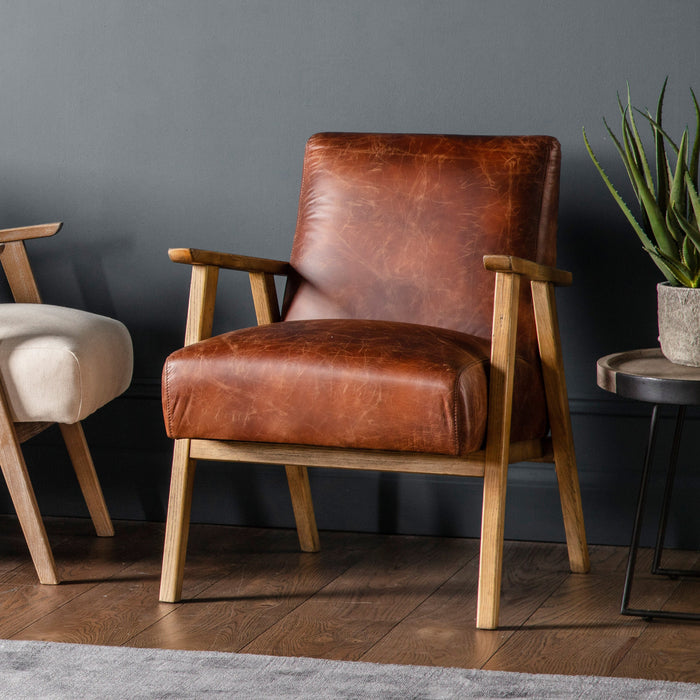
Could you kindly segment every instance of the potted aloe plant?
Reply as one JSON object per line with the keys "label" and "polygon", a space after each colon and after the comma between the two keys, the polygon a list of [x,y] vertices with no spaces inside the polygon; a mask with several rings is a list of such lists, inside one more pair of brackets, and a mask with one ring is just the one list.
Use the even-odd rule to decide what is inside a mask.
{"label": "potted aloe plant", "polygon": [[[632,107],[628,86],[626,105],[617,97],[621,119],[621,138],[617,137],[604,119],[605,126],[623,162],[640,209],[640,216],[636,217],[612,183],[590,146],[584,128],[583,135],[587,150],[601,177],[642,243],[643,247],[664,275],[666,281],[658,285],[659,338],[662,351],[669,360],[679,364],[700,366],[700,198],[698,194],[698,165],[700,157],[700,108],[692,88],[691,92],[695,113],[695,132],[691,146],[688,128],[684,130],[677,144],[662,127],[662,115],[667,78],[659,96],[655,115]],[[653,162],[648,156],[637,126],[637,122],[649,125],[653,139]]]}

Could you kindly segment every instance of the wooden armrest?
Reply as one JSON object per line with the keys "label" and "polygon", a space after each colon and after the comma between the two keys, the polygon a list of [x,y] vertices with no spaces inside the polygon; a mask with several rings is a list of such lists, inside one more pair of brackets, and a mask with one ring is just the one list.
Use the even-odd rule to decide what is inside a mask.
{"label": "wooden armrest", "polygon": [[487,255],[483,257],[484,267],[488,270],[495,272],[502,272],[518,274],[526,277],[532,281],[538,281],[551,282],[558,286],[569,286],[572,282],[572,275],[570,272],[539,264],[529,260],[513,256],[499,255]]}
{"label": "wooden armrest", "polygon": [[62,221],[56,223],[44,224],[10,229],[0,230],[0,243],[7,243],[11,242],[51,236],[57,233],[62,227]]}
{"label": "wooden armrest", "polygon": [[176,248],[168,250],[168,255],[173,262],[195,265],[204,265],[256,273],[263,273],[279,275],[287,275],[290,268],[289,263],[281,261],[197,249],[187,248]]}

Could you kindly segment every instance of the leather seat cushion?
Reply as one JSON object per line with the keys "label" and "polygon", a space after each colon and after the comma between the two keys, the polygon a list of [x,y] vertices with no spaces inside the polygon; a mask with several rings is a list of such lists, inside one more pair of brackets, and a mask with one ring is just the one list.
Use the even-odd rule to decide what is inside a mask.
{"label": "leather seat cushion", "polygon": [[[182,348],[168,357],[163,372],[163,409],[169,437],[251,441],[434,453],[456,455],[477,451],[484,443],[488,400],[489,341],[456,331],[399,322],[334,319],[316,319],[284,322],[234,331]],[[539,367],[517,358],[513,439],[541,438],[547,430],[545,404]]]}
{"label": "leather seat cushion", "polygon": [[48,422],[73,423],[81,420],[123,392],[131,381],[133,361],[132,345],[129,333],[123,324],[116,320],[80,310],[43,304],[0,303],[0,375],[13,420],[23,422]]}

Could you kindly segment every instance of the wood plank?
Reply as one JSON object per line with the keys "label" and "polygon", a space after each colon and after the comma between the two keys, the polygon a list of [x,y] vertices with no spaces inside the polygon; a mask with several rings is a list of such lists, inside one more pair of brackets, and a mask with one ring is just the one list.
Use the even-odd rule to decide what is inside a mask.
{"label": "wood plank", "polygon": [[475,540],[441,539],[438,547],[435,538],[388,537],[382,539],[380,546],[310,598],[241,650],[247,653],[262,653],[278,655],[358,660],[397,624],[437,590],[443,582],[476,556],[478,546]]}
{"label": "wood plank", "polygon": [[504,570],[501,609],[501,625],[497,631],[476,630],[475,621],[478,562],[476,558],[468,563],[362,656],[361,661],[469,668],[480,668],[497,651],[519,626],[523,624],[564,580],[569,574],[565,545],[506,543],[504,550]]}
{"label": "wood plank", "polygon": [[[43,586],[36,581],[16,518],[0,516],[0,636],[181,648],[200,648],[354,658],[392,663],[430,663],[474,667],[480,659],[489,658],[482,666],[495,669],[631,676],[698,682],[698,624],[650,622],[618,615],[628,548],[591,546],[592,573],[586,576],[566,572],[564,544],[505,543],[504,560],[502,627],[494,632],[473,629],[476,541],[347,533],[323,533],[324,551],[318,554],[299,553],[295,531],[194,524],[191,531],[184,604],[162,604],[157,601],[157,577],[164,531],[162,523],[115,523],[115,538],[95,538],[89,519],[47,519],[47,528],[66,579],[61,586]],[[640,602],[672,606],[697,604],[699,581],[670,581],[648,574],[651,552],[643,549],[633,595]],[[667,551],[664,565],[686,567],[698,554]]]}
{"label": "wood plank", "polygon": [[[359,541],[357,535],[324,533],[324,549],[318,553],[300,553],[294,531],[268,531],[266,541],[256,543],[259,551],[242,551],[237,556],[228,558],[226,575],[217,582],[174,608],[171,613],[128,641],[129,646],[230,651],[238,651],[289,614],[317,591],[328,584],[376,547],[376,538],[366,536]],[[196,555],[192,555],[187,569],[186,586],[190,580],[205,578],[201,567],[206,565],[206,560],[197,561]]]}
{"label": "wood plank", "polygon": [[[563,674],[611,675],[648,625],[644,620],[621,616],[619,612],[627,551],[620,547],[616,566],[599,567],[592,551],[592,571],[588,574],[572,574],[508,640],[483,667],[492,670]],[[648,583],[641,581],[638,590],[645,595],[655,596],[655,602],[661,605],[669,594],[669,590],[648,589]],[[640,552],[640,558],[650,562],[650,551]]]}
{"label": "wood plank", "polygon": [[[158,603],[158,593],[163,535],[163,525],[146,527],[143,523],[130,524],[118,523],[115,537],[107,539],[91,538],[92,542],[111,544],[120,565],[118,571],[106,571],[86,582],[67,577],[66,583],[72,582],[55,590],[64,590],[68,599],[13,635],[12,639],[26,639],[87,644],[122,645],[128,643],[130,639],[172,612],[173,605]],[[261,538],[261,531],[244,533],[235,528],[226,528],[227,539],[219,537],[221,531],[201,526],[192,541],[199,556],[194,555],[195,566],[184,587],[184,596],[193,597],[229,573],[229,562],[241,548],[249,548],[249,542]],[[86,558],[80,567],[91,567],[90,559]],[[39,597],[43,592],[35,589],[32,594]],[[68,596],[70,589],[77,590],[77,595]]]}
{"label": "wood plank", "polygon": [[[613,675],[618,676],[670,680],[682,679],[688,682],[700,683],[700,624],[693,622],[654,620],[644,631],[625,657],[615,669]],[[666,610],[700,613],[700,579],[687,577],[680,580],[662,608]],[[697,553],[666,552],[664,558],[664,567],[698,568],[700,560]],[[639,601],[636,589],[632,592],[635,606],[640,602],[643,606],[653,601]],[[655,576],[656,582],[663,582],[664,577]],[[666,582],[665,587],[673,585]]]}
{"label": "wood plank", "polygon": [[[26,630],[72,601],[76,600],[103,581],[117,575],[127,567],[129,558],[136,558],[146,550],[158,548],[157,542],[162,539],[162,529],[140,524],[121,523],[116,538],[97,538],[90,519],[59,520],[47,518],[47,527],[52,536],[57,559],[61,564],[64,581],[60,586],[48,586],[38,583],[35,572],[27,557],[22,565],[0,578],[0,638],[12,638],[18,635],[28,639],[39,639]],[[4,530],[0,542],[0,551],[4,551],[7,535]],[[79,602],[78,607],[83,615],[90,614],[89,609]],[[18,528],[15,520],[13,531]]]}

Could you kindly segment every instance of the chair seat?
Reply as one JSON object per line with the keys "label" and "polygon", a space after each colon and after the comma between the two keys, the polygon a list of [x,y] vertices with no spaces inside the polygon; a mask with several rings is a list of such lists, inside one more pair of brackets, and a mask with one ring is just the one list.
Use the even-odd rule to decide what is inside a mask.
{"label": "chair seat", "polygon": [[23,422],[43,422],[74,423],[81,420],[126,390],[131,380],[133,357],[130,335],[123,324],[115,320],[84,311],[44,304],[0,303],[0,371],[13,420]]}
{"label": "chair seat", "polygon": [[[484,444],[488,401],[489,340],[450,330],[399,322],[334,319],[315,319],[283,322],[230,332],[180,349],[167,358],[163,376],[163,407],[169,437],[270,442],[460,455],[479,450]],[[539,366],[519,357],[516,366],[513,440],[542,438],[547,430],[545,398]]]}

